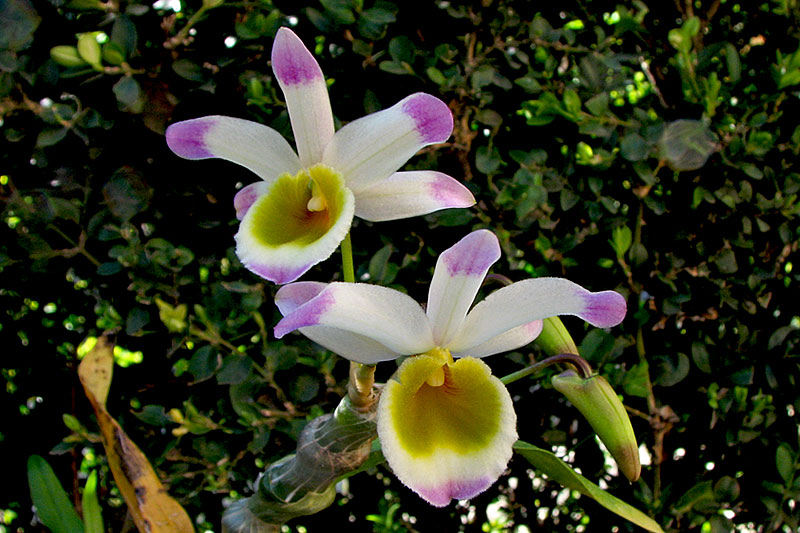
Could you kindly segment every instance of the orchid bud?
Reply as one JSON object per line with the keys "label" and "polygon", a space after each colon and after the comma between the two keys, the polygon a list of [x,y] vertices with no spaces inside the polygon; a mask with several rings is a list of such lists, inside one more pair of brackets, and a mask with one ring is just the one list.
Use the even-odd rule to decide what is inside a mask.
{"label": "orchid bud", "polygon": [[621,401],[605,378],[599,375],[593,375],[586,378],[579,377],[574,371],[567,371],[552,378],[553,387],[563,394],[584,416],[616,461],[621,471],[631,483],[639,478],[641,470],[637,444],[630,420]]}
{"label": "orchid bud", "polygon": [[535,341],[545,352],[549,356],[565,353],[573,354],[577,354],[578,350],[572,338],[560,318],[556,317],[551,317],[543,319],[543,329]]}

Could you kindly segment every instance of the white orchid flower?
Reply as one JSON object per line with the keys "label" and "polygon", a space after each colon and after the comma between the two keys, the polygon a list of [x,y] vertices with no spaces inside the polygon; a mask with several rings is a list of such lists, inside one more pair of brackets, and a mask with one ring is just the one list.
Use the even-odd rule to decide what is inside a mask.
{"label": "white orchid flower", "polygon": [[221,158],[240,164],[263,179],[242,189],[234,199],[237,216],[241,221],[236,238],[236,253],[244,265],[257,275],[279,284],[295,280],[314,265],[330,256],[348,233],[354,215],[369,221],[387,221],[425,214],[444,208],[472,206],[475,201],[469,190],[451,177],[435,171],[396,172],[409,158],[426,145],[444,142],[453,130],[453,118],[446,104],[433,96],[423,93],[412,94],[390,108],[353,121],[334,133],[334,122],[324,76],[315,58],[291,30],[280,28],[275,39],[272,52],[273,71],[284,93],[298,152],[276,131],[255,122],[223,116],[210,116],[174,123],[166,131],[167,146],[179,156],[189,159]]}
{"label": "white orchid flower", "polygon": [[597,327],[610,327],[621,322],[626,312],[626,300],[613,290],[593,293],[563,278],[540,278],[521,281],[497,290],[469,310],[491,265],[500,257],[500,246],[494,234],[484,229],[470,234],[440,255],[431,281],[426,310],[406,294],[384,287],[357,283],[329,283],[300,282],[284,286],[277,292],[276,303],[284,317],[274,328],[278,338],[294,330],[349,360],[369,364],[409,355],[382,391],[378,408],[378,433],[386,460],[401,481],[434,506],[445,506],[453,499],[469,499],[491,486],[507,467],[516,438],[516,417],[508,390],[479,358],[524,346],[540,335],[543,318],[559,315],[575,315]]}

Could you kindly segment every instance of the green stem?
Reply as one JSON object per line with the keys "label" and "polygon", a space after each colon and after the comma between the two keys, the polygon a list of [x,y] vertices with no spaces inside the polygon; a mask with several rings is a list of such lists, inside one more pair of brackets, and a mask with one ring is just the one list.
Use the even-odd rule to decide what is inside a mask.
{"label": "green stem", "polygon": [[[367,410],[371,407],[375,400],[375,396],[373,392],[375,365],[368,365],[350,361],[350,375],[347,389],[349,398],[354,408],[361,410]],[[341,243],[343,278],[345,282],[354,283],[355,278],[351,237],[349,232]]]}
{"label": "green stem", "polygon": [[343,276],[345,282],[355,282],[354,266],[353,261],[352,246],[350,234],[349,232],[341,243],[341,245]]}
{"label": "green stem", "polygon": [[566,353],[556,355],[535,363],[519,371],[513,373],[501,378],[501,383],[508,384],[537,372],[548,366],[559,363],[566,363],[576,368],[581,377],[586,378],[592,375],[593,371],[588,362],[577,354]]}

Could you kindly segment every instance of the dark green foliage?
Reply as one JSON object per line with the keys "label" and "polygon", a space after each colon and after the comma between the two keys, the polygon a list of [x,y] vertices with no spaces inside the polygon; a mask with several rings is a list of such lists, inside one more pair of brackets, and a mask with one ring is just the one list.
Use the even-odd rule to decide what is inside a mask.
{"label": "dark green foliage", "polygon": [[[604,481],[615,495],[648,513],[668,531],[798,528],[795,503],[800,496],[798,278],[800,113],[800,11],[795,1],[733,2],[530,2],[519,0],[428,2],[329,0],[313,2],[182,2],[182,13],[133,2],[0,0],[0,195],[4,203],[0,241],[2,370],[7,392],[0,413],[0,453],[12,460],[6,474],[13,487],[24,486],[25,466],[13,453],[60,454],[49,459],[67,489],[72,475],[99,467],[98,491],[108,531],[120,531],[126,515],[102,456],[95,423],[75,377],[78,347],[85,337],[112,330],[122,351],[108,406],[201,527],[218,531],[224,499],[244,496],[262,467],[290,452],[306,421],[333,409],[344,393],[348,364],[297,335],[274,341],[274,286],[247,272],[233,255],[234,193],[256,177],[227,161],[186,162],[168,151],[162,134],[170,122],[217,113],[259,121],[291,136],[288,116],[268,62],[276,28],[289,23],[321,62],[339,124],[389,106],[416,90],[435,94],[449,104],[457,124],[451,142],[422,151],[407,167],[439,169],[464,181],[479,201],[474,209],[447,211],[398,223],[356,223],[352,231],[357,278],[393,286],[423,301],[437,255],[472,229],[486,226],[500,237],[505,255],[494,271],[518,280],[532,276],[561,275],[594,290],[615,288],[628,297],[629,313],[622,325],[606,334],[565,319],[583,354],[633,409],[633,428],[654,459],[634,486],[607,474],[587,423],[549,387],[549,375],[511,385],[520,421],[520,438],[543,448],[566,445],[586,478]],[[488,504],[501,493],[510,502],[510,521],[561,532],[585,520],[590,531],[633,531],[634,527],[584,498],[556,502],[557,484],[530,486],[524,460],[512,461],[511,477],[473,501],[478,515],[465,527],[466,508],[433,509],[402,487],[384,467],[349,478],[350,494],[319,515],[296,520],[313,531],[349,527],[395,531],[447,522],[447,530],[479,530]],[[487,359],[497,376],[514,371],[539,354],[528,346],[519,353]],[[0,504],[17,515],[8,528],[29,528],[30,503],[21,489]],[[304,276],[308,280],[341,279],[336,255]],[[390,363],[378,366],[379,379],[386,380],[395,367]],[[142,352],[141,364],[125,358]]]}

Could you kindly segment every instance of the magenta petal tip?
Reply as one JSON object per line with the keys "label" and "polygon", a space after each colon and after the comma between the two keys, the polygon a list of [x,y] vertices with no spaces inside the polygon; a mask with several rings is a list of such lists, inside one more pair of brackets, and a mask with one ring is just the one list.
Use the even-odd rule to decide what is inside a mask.
{"label": "magenta petal tip", "polygon": [[462,275],[472,276],[479,275],[483,276],[492,264],[500,258],[501,252],[497,237],[491,232],[487,230],[479,230],[469,234],[449,249],[441,254],[440,259],[447,268],[448,272],[451,276]]}
{"label": "magenta petal tip", "polygon": [[402,107],[403,111],[415,121],[417,131],[425,144],[440,143],[446,141],[450,136],[453,130],[453,117],[448,107],[444,102],[433,96],[425,93],[415,93],[405,99]]}
{"label": "magenta petal tip", "polygon": [[493,484],[495,480],[486,478],[480,478],[480,479],[464,481],[452,481],[447,483],[443,486],[426,488],[413,488],[419,495],[433,506],[440,507],[447,506],[453,499],[458,500],[465,500],[470,499],[484,491]]}
{"label": "magenta petal tip", "polygon": [[283,318],[274,328],[274,333],[276,338],[281,338],[292,331],[300,328],[317,325],[321,316],[325,313],[335,300],[333,293],[329,291],[322,293]]}
{"label": "magenta petal tip", "polygon": [[166,141],[169,147],[173,152],[181,157],[188,159],[202,159],[215,157],[208,149],[204,139],[208,131],[211,127],[213,123],[206,118],[202,118],[179,122],[169,126],[166,131]]}
{"label": "magenta petal tip", "polygon": [[622,322],[626,313],[626,302],[624,297],[620,294],[614,291],[601,291],[603,292],[590,293],[585,296],[585,310],[581,317],[588,322],[597,327],[605,328],[615,326]]}
{"label": "magenta petal tip", "polygon": [[283,27],[278,30],[272,50],[272,64],[274,73],[281,83],[291,85],[304,84],[324,78],[319,64],[297,35],[290,29]]}

